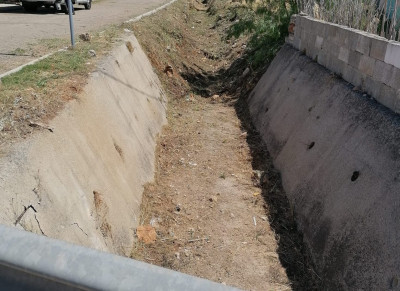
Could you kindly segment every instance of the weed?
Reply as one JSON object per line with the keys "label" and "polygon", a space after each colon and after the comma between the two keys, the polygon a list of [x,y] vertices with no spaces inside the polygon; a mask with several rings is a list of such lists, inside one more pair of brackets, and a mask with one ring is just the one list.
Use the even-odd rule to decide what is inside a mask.
{"label": "weed", "polygon": [[246,0],[247,5],[235,9],[233,18],[238,20],[230,27],[228,34],[228,38],[234,37],[238,37],[243,34],[251,34],[248,46],[249,63],[256,69],[270,63],[284,42],[284,38],[288,33],[288,27],[291,15],[297,12],[297,3],[293,0],[266,0],[260,1],[250,0]]}
{"label": "weed", "polygon": [[24,49],[18,48],[17,49],[16,48],[13,52],[11,52],[17,56],[21,56],[26,54],[26,50]]}

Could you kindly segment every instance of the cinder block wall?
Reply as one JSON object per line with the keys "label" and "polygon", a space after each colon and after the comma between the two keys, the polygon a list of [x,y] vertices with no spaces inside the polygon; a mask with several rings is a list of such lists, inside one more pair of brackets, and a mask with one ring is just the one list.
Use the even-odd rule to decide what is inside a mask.
{"label": "cinder block wall", "polygon": [[373,34],[343,26],[314,19],[308,16],[294,15],[291,20],[290,33],[287,42],[305,54],[358,88],[359,90],[369,94],[379,102],[397,113],[400,113],[400,42],[391,41]]}

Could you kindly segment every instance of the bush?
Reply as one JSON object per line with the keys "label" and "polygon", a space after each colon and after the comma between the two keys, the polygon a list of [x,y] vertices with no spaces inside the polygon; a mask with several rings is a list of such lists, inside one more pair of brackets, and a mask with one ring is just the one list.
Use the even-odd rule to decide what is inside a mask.
{"label": "bush", "polygon": [[291,15],[297,12],[297,4],[295,0],[263,0],[259,1],[251,0],[246,0],[246,5],[239,8],[235,8],[234,12],[237,19],[236,23],[231,26],[228,33],[228,37],[238,37],[243,34],[250,34],[250,39],[248,45],[248,52],[250,65],[255,69],[260,67],[271,61],[284,42],[285,37],[288,33],[288,28]]}

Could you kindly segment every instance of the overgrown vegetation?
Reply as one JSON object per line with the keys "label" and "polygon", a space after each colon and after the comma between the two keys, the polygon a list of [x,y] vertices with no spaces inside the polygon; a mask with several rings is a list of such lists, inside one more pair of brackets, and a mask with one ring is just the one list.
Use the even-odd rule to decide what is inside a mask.
{"label": "overgrown vegetation", "polygon": [[270,62],[284,42],[285,37],[288,33],[288,27],[291,15],[297,12],[297,4],[295,0],[264,0],[260,1],[252,0],[245,0],[246,5],[234,9],[236,21],[229,30],[228,37],[238,37],[243,34],[250,34],[250,38],[248,43],[249,49],[249,61],[253,68],[257,69],[261,66]]}
{"label": "overgrown vegetation", "polygon": [[399,35],[400,1],[396,0],[344,0],[340,1],[324,0],[297,0],[299,9],[312,17],[362,30],[383,36],[389,39],[395,40],[399,40]]}
{"label": "overgrown vegetation", "polygon": [[244,5],[240,5],[232,9],[232,13],[231,20],[236,22],[229,28],[228,37],[238,37],[241,35],[248,35],[250,38],[248,44],[248,60],[251,66],[255,69],[262,67],[270,62],[284,42],[284,39],[288,32],[288,27],[291,15],[296,13],[303,12],[315,18],[347,26],[380,35],[393,40],[399,40],[400,16],[400,1],[396,0],[344,0],[340,1],[324,0],[243,0]]}

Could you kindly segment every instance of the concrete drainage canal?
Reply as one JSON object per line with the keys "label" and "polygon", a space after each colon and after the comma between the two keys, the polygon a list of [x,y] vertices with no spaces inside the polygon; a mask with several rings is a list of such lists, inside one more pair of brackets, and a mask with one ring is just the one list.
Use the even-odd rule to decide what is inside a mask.
{"label": "concrete drainage canal", "polygon": [[[327,290],[367,290],[398,289],[400,258],[398,254],[400,173],[400,118],[394,111],[398,101],[385,103],[395,90],[387,89],[385,94],[375,98],[361,87],[354,89],[346,74],[334,74],[316,61],[323,62],[320,51],[298,50],[302,45],[295,40],[282,48],[252,92],[236,104],[236,111],[246,131],[245,138],[254,159],[253,163],[262,190],[261,194],[274,210],[284,209],[285,219],[291,223],[274,225],[274,217],[279,220],[283,216],[273,212],[269,218],[274,229],[280,233],[279,228],[292,228],[304,243],[304,256],[315,269],[307,270],[319,279],[318,286],[309,287]],[[40,133],[6,149],[7,154],[0,157],[0,186],[3,202],[0,215],[0,223],[54,238],[119,255],[130,256],[140,220],[140,207],[144,185],[154,179],[155,167],[154,163],[157,138],[167,120],[166,113],[167,101],[159,80],[135,37],[130,37],[114,51],[92,76],[80,99],[73,101]],[[6,278],[10,278],[8,267],[29,271],[29,264],[39,267],[35,272],[55,278],[55,287],[61,280],[78,287],[97,288],[103,287],[87,281],[73,281],[84,273],[71,273],[69,277],[56,277],[65,270],[52,272],[42,267],[50,263],[32,259],[26,251],[27,260],[14,261],[23,245],[14,242],[32,239],[32,248],[49,243],[56,259],[71,256],[77,250],[84,258],[88,254],[119,265],[119,258],[78,247],[74,248],[49,239],[23,235],[1,227],[3,247],[9,246],[15,257],[2,253],[0,273]],[[161,280],[152,282],[154,288],[170,287],[182,290],[190,286],[195,290],[217,289],[226,290],[230,288],[166,270],[120,261],[121,265],[138,274],[152,274],[140,276],[134,288],[144,288],[140,280],[148,280],[158,274]],[[272,179],[281,182],[287,196],[278,198],[273,192],[262,187]],[[228,185],[232,178],[219,173],[220,188],[236,187]],[[225,199],[221,190],[218,196],[208,197],[213,209],[216,201]],[[280,261],[290,260],[291,252],[280,253],[278,248]],[[191,238],[188,243],[201,242],[207,245],[209,238]],[[109,288],[126,287],[124,280],[110,284]],[[290,241],[283,238],[279,248],[291,248]],[[175,208],[176,213],[187,211],[178,203]],[[267,145],[269,153],[259,150],[258,145]],[[196,163],[188,162],[189,167],[197,167]],[[256,215],[251,222],[257,225]]]}

